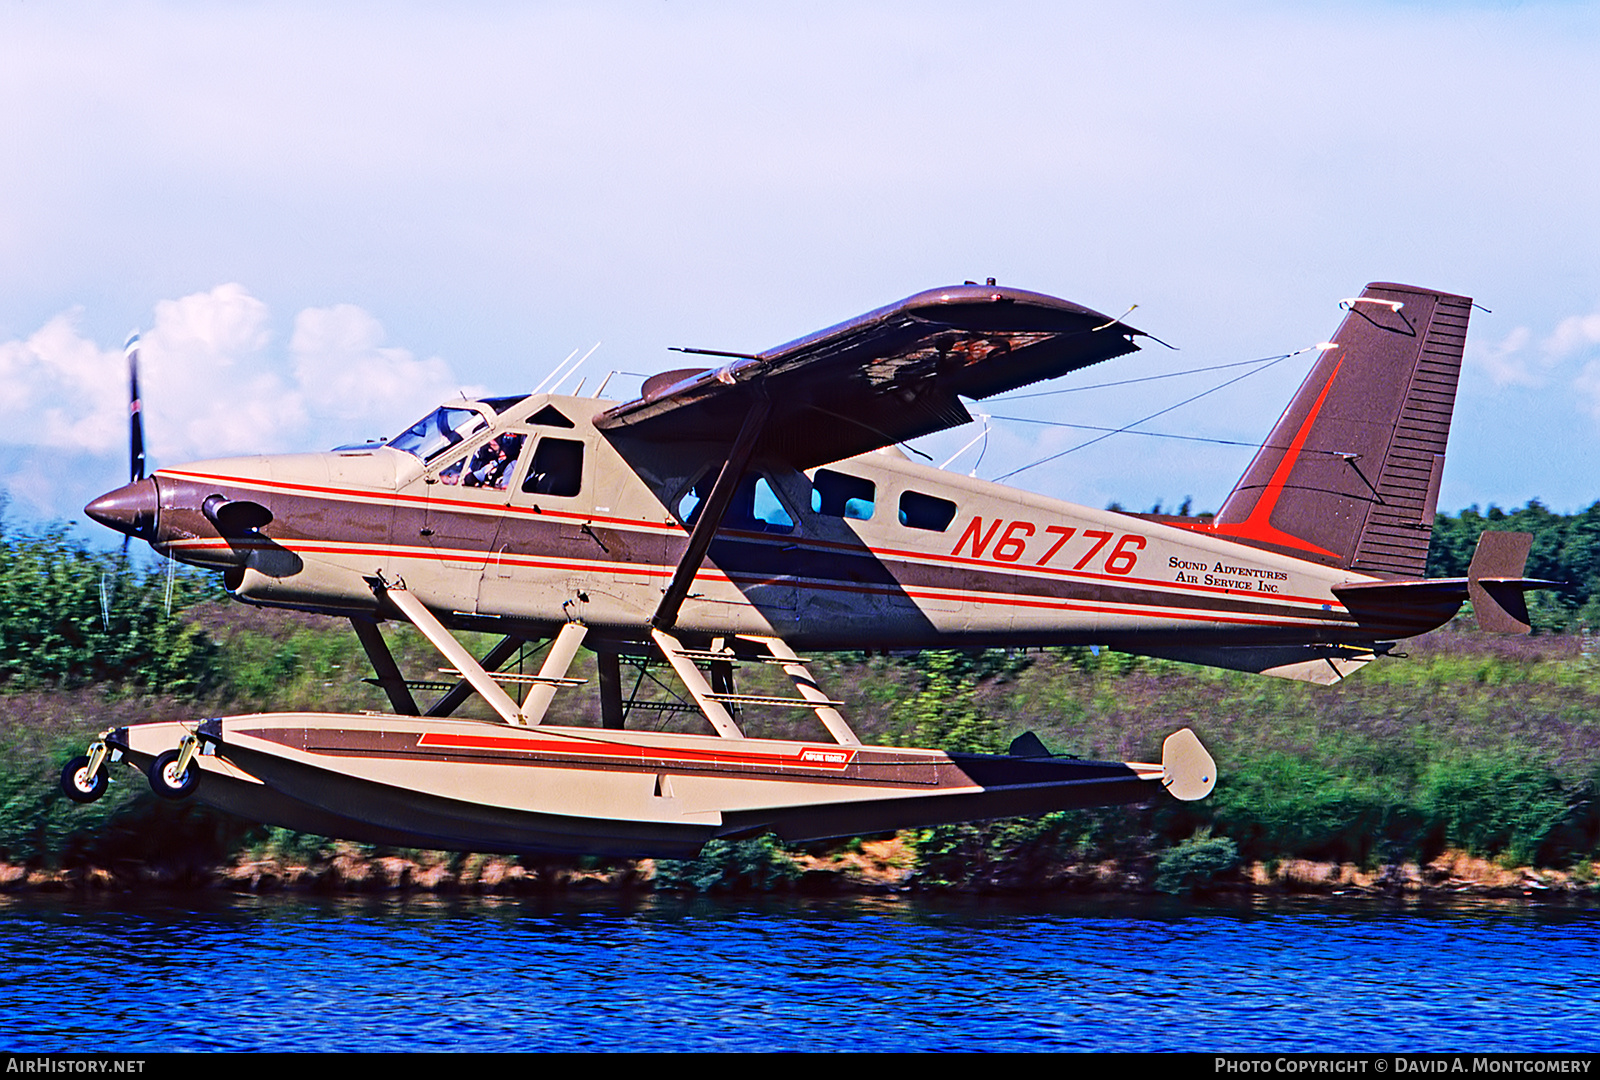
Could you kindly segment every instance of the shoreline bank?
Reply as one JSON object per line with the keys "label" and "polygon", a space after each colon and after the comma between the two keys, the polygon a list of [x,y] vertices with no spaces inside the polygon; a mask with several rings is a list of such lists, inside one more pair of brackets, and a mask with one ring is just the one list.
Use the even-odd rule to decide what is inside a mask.
{"label": "shoreline bank", "polygon": [[[146,863],[116,867],[32,868],[0,863],[0,895],[177,891],[221,891],[251,893],[534,895],[571,892],[862,895],[876,894],[1050,896],[1161,895],[1152,866],[1116,863],[1065,863],[1049,867],[1033,881],[951,886],[918,881],[909,846],[898,839],[863,843],[858,850],[824,856],[792,855],[792,873],[765,886],[693,887],[652,859],[632,860],[587,867],[557,860],[539,862],[507,857],[421,852],[408,855],[374,855],[342,843],[326,858],[243,857],[216,867]],[[1425,864],[1399,863],[1365,869],[1354,864],[1298,859],[1251,863],[1183,895],[1349,898],[1488,898],[1600,906],[1600,866],[1591,863],[1568,869],[1501,866],[1487,859],[1452,850]]]}

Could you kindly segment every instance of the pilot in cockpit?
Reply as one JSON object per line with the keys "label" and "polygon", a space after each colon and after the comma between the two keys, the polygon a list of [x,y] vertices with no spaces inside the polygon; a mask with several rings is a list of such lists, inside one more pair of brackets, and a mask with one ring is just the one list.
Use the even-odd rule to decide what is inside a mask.
{"label": "pilot in cockpit", "polygon": [[482,487],[502,490],[507,486],[525,436],[507,433],[493,438],[474,454],[461,480],[462,486],[471,487]]}

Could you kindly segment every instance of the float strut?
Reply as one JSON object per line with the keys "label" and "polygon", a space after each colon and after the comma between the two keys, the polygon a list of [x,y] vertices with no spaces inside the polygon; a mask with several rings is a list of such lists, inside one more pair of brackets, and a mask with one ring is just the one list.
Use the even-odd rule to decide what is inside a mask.
{"label": "float strut", "polygon": [[512,725],[521,725],[520,709],[470,652],[460,644],[417,598],[404,588],[403,583],[390,585],[380,580],[375,588],[407,617],[441,654],[454,664],[463,676],[505,722]]}
{"label": "float strut", "polygon": [[525,726],[533,726],[541,723],[587,632],[587,628],[583,623],[569,622],[562,627],[552,642],[536,679],[540,680],[530,688],[520,711],[519,722]]}

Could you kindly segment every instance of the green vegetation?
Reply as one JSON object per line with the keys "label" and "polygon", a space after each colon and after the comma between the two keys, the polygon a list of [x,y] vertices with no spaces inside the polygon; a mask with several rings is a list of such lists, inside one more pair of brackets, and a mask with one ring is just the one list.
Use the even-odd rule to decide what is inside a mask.
{"label": "green vegetation", "polygon": [[0,532],[4,558],[0,563],[0,685],[8,689],[106,684],[193,694],[212,688],[218,675],[216,651],[203,632],[183,620],[170,618],[169,610],[181,611],[202,598],[217,596],[217,586],[189,571],[174,575],[169,583],[164,570],[147,570],[117,555],[93,550],[61,528],[34,536]]}
{"label": "green vegetation", "polygon": [[719,840],[708,843],[696,858],[689,860],[658,860],[656,882],[659,887],[698,892],[732,892],[769,891],[793,885],[801,876],[801,870],[794,858],[773,836],[733,842]]}
{"label": "green vegetation", "polygon": [[[1538,534],[1528,573],[1579,583],[1535,609],[1540,625],[1565,632],[1511,640],[1478,635],[1468,618],[1405,647],[1409,657],[1383,659],[1336,688],[1324,688],[1085,649],[1021,653],[937,651],[912,658],[821,656],[817,672],[865,740],[994,752],[1031,729],[1055,752],[1103,759],[1150,760],[1170,730],[1192,725],[1220,763],[1221,781],[1212,797],[1200,803],[1098,808],[1030,819],[924,829],[900,837],[917,887],[998,890],[1098,888],[1117,874],[1175,893],[1204,891],[1235,879],[1242,868],[1303,858],[1372,868],[1460,851],[1504,864],[1562,868],[1591,881],[1600,847],[1600,660],[1592,655],[1588,631],[1600,607],[1600,506],[1565,518],[1532,503],[1522,510],[1441,516],[1429,565],[1434,574],[1462,574],[1483,528],[1534,528]],[[57,794],[59,767],[109,725],[264,708],[385,708],[355,638],[341,620],[252,609],[223,599],[211,577],[167,568],[96,551],[64,529],[32,534],[0,532],[0,863],[36,868],[100,866],[128,879],[179,880],[235,858],[313,862],[334,856],[328,841],[232,820],[197,805],[162,803],[122,766],[107,798],[83,808]],[[658,861],[656,886],[695,892],[801,887],[820,850],[788,851],[770,837],[708,846],[697,859]],[[390,640],[404,669],[424,674],[439,663],[417,636],[396,629]],[[594,702],[564,694],[562,722],[594,722]],[[840,843],[833,856],[860,852],[861,844]]]}
{"label": "green vegetation", "polygon": [[1213,837],[1203,832],[1164,851],[1158,859],[1155,886],[1159,891],[1175,894],[1205,892],[1222,877],[1236,868],[1239,861],[1237,846],[1227,837]]}

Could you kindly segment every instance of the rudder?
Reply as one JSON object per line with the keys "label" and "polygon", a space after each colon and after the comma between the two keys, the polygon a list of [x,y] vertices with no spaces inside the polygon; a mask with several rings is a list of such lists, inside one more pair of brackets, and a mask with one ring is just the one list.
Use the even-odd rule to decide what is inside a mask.
{"label": "rudder", "polygon": [[1211,524],[1211,533],[1381,577],[1419,577],[1424,573],[1471,305],[1467,297],[1391,283],[1373,283],[1346,305],[1349,312],[1331,341],[1337,348],[1325,350]]}

